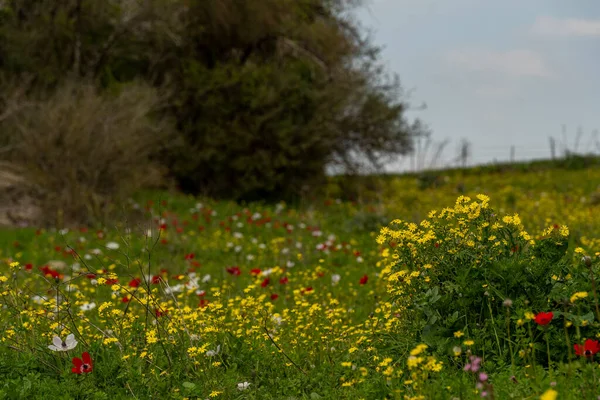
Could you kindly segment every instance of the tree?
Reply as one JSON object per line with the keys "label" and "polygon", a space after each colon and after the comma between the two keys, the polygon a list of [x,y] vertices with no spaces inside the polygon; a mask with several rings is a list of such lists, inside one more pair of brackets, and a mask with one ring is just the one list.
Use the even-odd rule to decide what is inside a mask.
{"label": "tree", "polygon": [[413,126],[403,117],[407,105],[402,101],[399,80],[386,75],[379,62],[379,51],[365,36],[350,13],[361,2],[349,0],[84,0],[51,1],[13,0],[7,2],[0,18],[0,73],[11,76],[27,73],[35,75],[35,84],[52,90],[62,80],[74,76],[95,79],[98,85],[107,90],[141,79],[157,87],[167,87],[172,94],[163,112],[175,119],[179,136],[178,145],[165,152],[161,158],[183,189],[190,192],[237,198],[276,198],[293,196],[305,188],[314,188],[324,181],[327,166],[336,165],[354,173],[366,165],[380,166],[385,157],[410,151]]}

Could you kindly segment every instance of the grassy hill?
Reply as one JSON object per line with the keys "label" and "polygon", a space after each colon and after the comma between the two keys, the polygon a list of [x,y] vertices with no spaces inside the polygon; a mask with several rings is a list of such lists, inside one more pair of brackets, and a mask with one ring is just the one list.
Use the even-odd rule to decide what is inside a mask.
{"label": "grassy hill", "polygon": [[[552,398],[555,389],[561,399],[597,398],[596,336],[598,329],[596,282],[600,241],[600,172],[594,159],[564,164],[550,163],[431,172],[425,175],[379,176],[352,201],[338,201],[339,183],[332,181],[331,198],[295,205],[236,204],[163,193],[143,193],[123,208],[123,220],[110,226],[59,231],[26,229],[0,231],[0,325],[2,329],[0,365],[0,398],[322,399],[515,398]],[[49,348],[57,335],[59,348],[60,352]],[[382,233],[381,229],[394,219],[400,219]],[[548,322],[543,312],[553,312]]]}

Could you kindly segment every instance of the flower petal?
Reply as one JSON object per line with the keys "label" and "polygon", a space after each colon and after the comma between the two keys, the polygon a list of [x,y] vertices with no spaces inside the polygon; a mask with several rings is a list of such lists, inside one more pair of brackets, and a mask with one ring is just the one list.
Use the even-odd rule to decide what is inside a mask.
{"label": "flower petal", "polygon": [[82,355],[83,363],[89,364],[91,367],[92,363],[92,360],[90,354],[87,352],[83,352]]}
{"label": "flower petal", "polygon": [[62,339],[60,337],[56,336],[54,336],[53,339],[53,343],[58,349],[62,349]]}

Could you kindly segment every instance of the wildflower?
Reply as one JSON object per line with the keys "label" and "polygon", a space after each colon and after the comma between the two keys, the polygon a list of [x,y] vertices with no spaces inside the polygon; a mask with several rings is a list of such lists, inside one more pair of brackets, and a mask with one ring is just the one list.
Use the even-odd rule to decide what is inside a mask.
{"label": "wildflower", "polygon": [[465,371],[479,372],[480,366],[482,359],[479,357],[474,356],[470,356],[470,362],[465,365],[464,370]]}
{"label": "wildflower", "polygon": [[89,302],[80,306],[80,309],[83,311],[89,311],[97,307],[95,302]]}
{"label": "wildflower", "polygon": [[213,357],[219,354],[221,349],[220,345],[219,344],[216,349],[217,350],[209,350],[205,352],[206,357]]}
{"label": "wildflower", "polygon": [[463,332],[459,330],[459,331],[454,332],[454,336],[455,338],[459,338],[465,335],[464,334]]}
{"label": "wildflower", "polygon": [[230,267],[227,267],[226,270],[228,273],[234,276],[238,276],[241,275],[241,269],[238,267],[240,266],[234,266]]}
{"label": "wildflower", "polygon": [[411,349],[410,355],[412,356],[416,356],[418,355],[428,348],[428,346],[424,344],[418,344],[412,351]]}
{"label": "wildflower", "polygon": [[341,277],[339,274],[333,274],[331,277],[332,285],[335,285],[340,281]]}
{"label": "wildflower", "polygon": [[289,282],[289,278],[287,276],[283,276],[285,277],[280,278],[280,284],[284,285],[288,283]]}
{"label": "wildflower", "polygon": [[558,392],[552,389],[548,389],[547,391],[543,393],[540,397],[540,400],[554,400],[557,398]]}
{"label": "wildflower", "polygon": [[74,366],[72,369],[72,372],[78,374],[84,373],[88,373],[92,372],[93,368],[92,360],[90,354],[87,352],[83,352],[81,359],[76,357],[71,360]]}
{"label": "wildflower", "polygon": [[364,274],[366,275],[364,275],[360,278],[359,283],[361,285],[365,285],[368,281],[368,275]]}
{"label": "wildflower", "polygon": [[600,345],[598,340],[587,339],[583,345],[577,344],[574,345],[575,354],[579,356],[591,357],[600,351]]}
{"label": "wildflower", "polygon": [[248,389],[250,385],[250,383],[246,382],[241,382],[243,383],[238,383],[237,386],[238,390],[242,391]]}
{"label": "wildflower", "polygon": [[109,242],[106,244],[106,248],[110,250],[116,250],[120,247],[118,243],[114,242]]}
{"label": "wildflower", "polygon": [[464,341],[463,344],[466,346],[470,346],[474,345],[475,342],[474,341],[469,339],[469,340]]}
{"label": "wildflower", "polygon": [[534,321],[539,325],[544,326],[549,324],[553,318],[553,312],[541,312],[536,315],[535,316]]}
{"label": "wildflower", "polygon": [[586,292],[576,292],[571,296],[570,300],[571,304],[580,299],[586,298],[588,295],[588,293]]}
{"label": "wildflower", "polygon": [[66,351],[74,349],[78,343],[75,339],[74,334],[69,334],[64,341],[58,336],[54,336],[53,340],[53,344],[48,346],[49,349],[55,351]]}
{"label": "wildflower", "polygon": [[508,308],[512,307],[513,303],[513,301],[511,299],[507,298],[503,301],[503,306],[507,308]]}

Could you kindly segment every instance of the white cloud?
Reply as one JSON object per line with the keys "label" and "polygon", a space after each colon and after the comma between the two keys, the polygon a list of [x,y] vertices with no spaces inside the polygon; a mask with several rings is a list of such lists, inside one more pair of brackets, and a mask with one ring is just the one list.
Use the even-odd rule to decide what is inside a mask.
{"label": "white cloud", "polygon": [[600,20],[570,18],[562,19],[546,16],[539,16],[536,19],[531,29],[531,32],[538,35],[549,36],[577,36],[581,37],[588,36],[600,36]]}
{"label": "white cloud", "polygon": [[474,72],[488,72],[516,77],[542,77],[546,78],[554,76],[552,72],[540,55],[529,50],[523,50],[495,51],[479,49],[453,50],[446,55],[446,61],[452,65]]}

